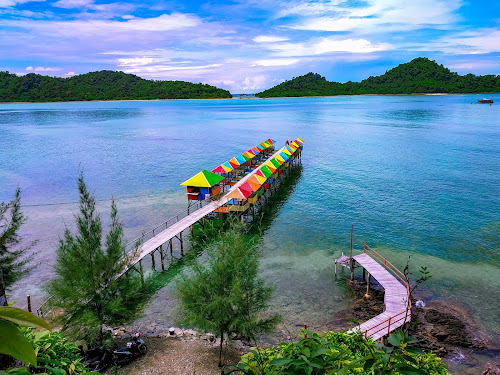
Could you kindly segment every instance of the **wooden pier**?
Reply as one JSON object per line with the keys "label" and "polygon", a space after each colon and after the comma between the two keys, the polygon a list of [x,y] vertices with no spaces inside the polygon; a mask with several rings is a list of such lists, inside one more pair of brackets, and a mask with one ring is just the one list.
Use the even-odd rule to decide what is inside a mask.
{"label": "wooden pier", "polygon": [[[164,260],[164,250],[163,245],[168,243],[171,249],[171,242],[175,237],[181,241],[181,250],[183,246],[182,239],[182,233],[190,228],[195,224],[214,211],[228,202],[227,196],[244,184],[256,173],[260,170],[261,166],[245,176],[228,190],[220,199],[211,201],[204,205],[200,203],[201,207],[190,213],[188,209],[188,215],[180,219],[172,225],[165,224],[165,229],[154,234],[151,238],[144,242],[139,246],[137,255],[122,272],[118,277],[122,275],[131,269],[138,263],[140,264],[140,271],[142,276],[142,266],[141,261],[147,256],[152,254],[156,251],[160,251],[160,258]],[[269,157],[269,160],[279,155],[284,150],[286,145]],[[129,244],[135,245],[134,241]]]}
{"label": "wooden pier", "polygon": [[351,269],[351,275],[357,264],[363,268],[363,275],[368,271],[367,290],[366,297],[369,297],[370,280],[372,276],[385,290],[384,302],[385,308],[384,312],[365,322],[351,329],[350,332],[361,331],[367,337],[377,340],[382,338],[411,320],[411,306],[408,278],[385,258],[372,249],[365,242],[363,253],[355,256],[349,257],[344,255],[335,262],[339,263]]}
{"label": "wooden pier", "polygon": [[[287,144],[274,153],[274,142],[270,138],[262,148],[253,147],[256,152],[251,155],[246,152],[239,156],[248,155],[246,159],[240,159],[242,165],[252,157],[262,153],[261,161],[257,164],[249,163],[252,167],[251,172],[231,182],[229,190],[221,194],[213,195],[209,194],[205,196],[192,191],[188,188],[188,195],[199,195],[201,200],[190,201],[187,209],[152,229],[127,244],[125,249],[126,253],[136,252],[134,256],[130,259],[127,265],[117,277],[118,278],[131,270],[135,270],[140,274],[142,283],[144,281],[144,272],[142,262],[147,256],[151,256],[152,269],[156,269],[155,252],[159,253],[161,271],[165,270],[165,259],[170,251],[170,260],[174,259],[173,252],[173,240],[178,239],[180,246],[181,257],[184,253],[184,244],[183,233],[187,230],[192,230],[196,223],[200,222],[204,230],[204,218],[214,212],[224,212],[228,214],[248,215],[250,210],[254,217],[257,203],[261,206],[265,204],[258,199],[266,201],[266,193],[271,194],[273,189],[268,189],[273,180],[278,180],[284,168],[300,161],[303,141],[299,138],[297,140]],[[248,192],[249,196],[245,204],[230,204],[235,200],[232,193],[239,189]],[[51,296],[37,308],[37,313],[40,317],[51,311],[50,302]],[[282,160],[276,167],[268,164],[275,159]],[[264,170],[269,166],[273,171],[272,175],[266,176]],[[206,190],[211,193],[220,191],[214,184],[214,190],[211,186]],[[264,188],[260,189],[259,181],[268,185]],[[227,169],[236,168],[236,164],[228,165]],[[239,163],[237,159],[233,158],[230,162]],[[251,192],[242,188],[242,186],[249,189],[255,188]],[[284,156],[288,157],[285,164]],[[251,178],[258,178],[252,182]],[[270,152],[265,152],[267,147]],[[221,168],[221,172],[227,170]],[[260,173],[259,178],[255,175]],[[222,176],[217,178],[223,180]],[[256,195],[259,189],[260,194]]]}

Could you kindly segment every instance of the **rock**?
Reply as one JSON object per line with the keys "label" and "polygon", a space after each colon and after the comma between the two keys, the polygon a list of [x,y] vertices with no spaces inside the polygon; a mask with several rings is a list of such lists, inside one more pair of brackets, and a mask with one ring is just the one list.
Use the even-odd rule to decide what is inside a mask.
{"label": "rock", "polygon": [[170,327],[169,330],[169,335],[171,336],[175,336],[176,334],[175,329],[174,327]]}
{"label": "rock", "polygon": [[500,363],[498,362],[488,362],[487,364],[486,362],[485,368],[482,374],[483,375],[500,375]]}
{"label": "rock", "polygon": [[424,308],[425,306],[425,302],[421,300],[417,300],[415,304],[415,307],[420,308]]}
{"label": "rock", "polygon": [[184,332],[183,330],[179,328],[175,328],[175,335],[179,337],[182,337]]}
{"label": "rock", "polygon": [[197,335],[197,331],[196,331],[192,329],[186,329],[185,331],[184,329],[184,334],[187,335],[195,336]]}
{"label": "rock", "polygon": [[205,335],[207,336],[206,337],[208,341],[212,343],[215,342],[215,336],[213,334],[209,333]]}

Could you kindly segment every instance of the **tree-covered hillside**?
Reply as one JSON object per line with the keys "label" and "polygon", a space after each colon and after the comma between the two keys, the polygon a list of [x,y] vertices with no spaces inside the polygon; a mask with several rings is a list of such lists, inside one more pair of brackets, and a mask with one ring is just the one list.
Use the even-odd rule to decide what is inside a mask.
{"label": "tree-covered hillside", "polygon": [[408,63],[402,64],[388,71],[380,76],[370,77],[360,82],[348,82],[344,83],[330,82],[318,74],[310,73],[290,80],[257,94],[258,97],[320,96],[367,94],[401,94],[424,93],[469,93],[500,92],[500,76],[489,75],[481,76],[476,76],[472,74],[461,76],[438,64],[426,58],[417,58]]}
{"label": "tree-covered hillside", "polygon": [[19,76],[5,72],[0,72],[0,102],[40,102],[63,101],[112,100],[149,99],[194,99],[217,98],[231,98],[229,91],[205,84],[180,81],[158,81],[146,80],[134,75],[111,71],[100,71],[75,76],[68,78],[61,78],[30,74]]}

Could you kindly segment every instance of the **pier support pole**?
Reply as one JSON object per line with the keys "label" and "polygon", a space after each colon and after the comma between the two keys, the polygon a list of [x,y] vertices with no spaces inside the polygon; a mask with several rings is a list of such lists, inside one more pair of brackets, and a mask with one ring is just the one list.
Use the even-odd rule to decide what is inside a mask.
{"label": "pier support pole", "polygon": [[203,234],[206,235],[205,228],[205,223],[204,216],[201,221],[202,231],[203,229]]}
{"label": "pier support pole", "polygon": [[155,263],[154,250],[151,254],[152,264],[152,269],[155,270],[156,270]]}
{"label": "pier support pole", "polygon": [[160,245],[160,252],[161,264],[162,272],[166,271],[165,270],[164,265],[164,258],[163,245]]}
{"label": "pier support pole", "polygon": [[180,241],[181,255],[182,256],[184,255],[183,251],[184,247],[183,249],[183,243],[182,230],[179,235],[181,236],[179,237]]}
{"label": "pier support pole", "polygon": [[351,225],[351,229],[350,246],[350,264],[351,278],[351,282],[355,281],[354,280],[354,261],[352,256],[352,252],[353,234],[353,225]]}
{"label": "pier support pole", "polygon": [[366,279],[366,271],[364,267],[363,269],[363,280],[365,283]]}
{"label": "pier support pole", "polygon": [[31,301],[31,297],[28,293],[27,298],[27,306],[28,312],[32,313],[30,312],[32,312]]}
{"label": "pier support pole", "polygon": [[172,260],[173,254],[173,248],[172,239],[169,240],[170,254]]}
{"label": "pier support pole", "polygon": [[337,278],[337,260],[335,260],[335,281]]}
{"label": "pier support pole", "polygon": [[192,224],[190,227],[190,234],[193,235],[194,231],[194,227]]}
{"label": "pier support pole", "polygon": [[372,274],[368,273],[367,283],[367,287],[366,291],[365,298],[370,298],[370,293],[369,295],[370,289],[371,275]]}
{"label": "pier support pole", "polygon": [[142,263],[142,260],[139,260],[140,273],[141,281],[142,285],[144,285],[144,275]]}

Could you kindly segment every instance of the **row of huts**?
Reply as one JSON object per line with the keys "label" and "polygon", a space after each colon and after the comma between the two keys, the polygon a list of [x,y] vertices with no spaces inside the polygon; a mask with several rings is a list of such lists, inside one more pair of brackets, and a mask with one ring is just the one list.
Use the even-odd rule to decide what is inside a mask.
{"label": "row of huts", "polygon": [[[269,139],[216,167],[212,171],[204,170],[181,184],[187,188],[187,197],[189,201],[196,201],[219,198],[222,194],[229,201],[218,209],[214,212],[224,213],[235,212],[244,212],[248,210],[251,204],[255,204],[261,195],[265,193],[280,174],[288,168],[291,162],[300,156],[304,141],[298,138],[291,142],[287,141],[285,146],[275,152],[275,140]],[[228,193],[224,195],[228,189]]]}

